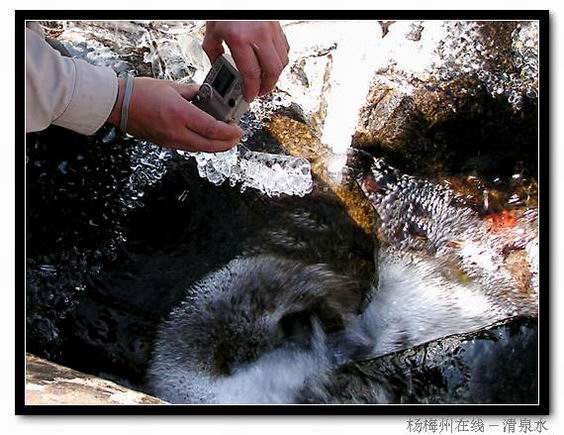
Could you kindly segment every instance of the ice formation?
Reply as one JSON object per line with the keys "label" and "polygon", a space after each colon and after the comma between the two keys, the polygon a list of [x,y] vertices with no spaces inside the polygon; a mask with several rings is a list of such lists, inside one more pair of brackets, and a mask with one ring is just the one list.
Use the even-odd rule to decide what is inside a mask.
{"label": "ice formation", "polygon": [[[289,64],[281,76],[276,89],[269,97],[256,99],[241,123],[244,133],[241,142],[245,143],[276,112],[291,105],[299,109],[321,137],[321,141],[334,151],[337,157],[332,159],[331,174],[338,175],[346,159],[340,158],[349,146],[356,127],[359,111],[365,103],[371,85],[375,82],[388,86],[407,96],[422,83],[448,81],[466,74],[475,75],[492,95],[505,98],[518,110],[524,96],[536,97],[538,84],[538,22],[521,21],[493,31],[483,23],[472,21],[391,21],[384,26],[377,21],[291,21],[282,23],[291,47]],[[120,72],[134,70],[138,73],[183,82],[191,81],[202,82],[210,63],[201,47],[204,22],[113,22],[109,24],[99,23],[69,23],[60,38],[74,55],[83,57],[93,63],[110,66]],[[309,190],[309,173],[301,178],[297,175],[301,170],[296,171],[285,163],[278,165],[262,157],[257,160],[229,153],[223,157],[202,155],[197,157],[200,174],[218,185],[228,178],[232,184],[241,183],[241,188],[251,187],[261,189],[269,195],[287,194],[303,194]],[[280,170],[287,172],[288,177],[301,182],[295,189],[282,180]],[[496,46],[497,31],[505,42]],[[110,49],[105,42],[109,40],[119,40]],[[267,173],[276,176],[260,181]],[[280,156],[281,163],[291,158]],[[234,158],[240,163],[232,164]]]}
{"label": "ice formation", "polygon": [[239,183],[241,191],[251,188],[261,191],[270,197],[280,196],[281,194],[303,196],[311,192],[313,187],[310,163],[304,158],[243,150],[236,147],[225,152],[219,153],[192,153],[180,151],[178,152],[188,158],[194,158],[197,164],[199,175],[217,186],[228,180],[232,187]]}
{"label": "ice formation", "polygon": [[305,158],[251,151],[243,145],[258,130],[262,128],[264,124],[275,112],[290,105],[292,100],[284,91],[277,91],[269,96],[258,99],[251,103],[250,109],[241,120],[240,125],[243,130],[243,134],[240,145],[228,151],[220,153],[192,153],[179,151],[179,154],[194,158],[197,162],[199,175],[218,186],[228,180],[232,187],[239,183],[241,191],[251,188],[255,189],[271,197],[276,197],[282,194],[304,196],[312,191],[313,185],[310,163]]}

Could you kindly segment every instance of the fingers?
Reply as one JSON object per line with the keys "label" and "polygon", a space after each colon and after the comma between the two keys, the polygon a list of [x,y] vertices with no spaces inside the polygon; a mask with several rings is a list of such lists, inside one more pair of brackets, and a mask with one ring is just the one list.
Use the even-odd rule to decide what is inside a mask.
{"label": "fingers", "polygon": [[289,63],[288,55],[290,48],[286,37],[279,23],[275,23],[275,29],[276,35],[273,39],[273,43],[276,48],[277,52],[278,52],[279,58],[285,67]]}
{"label": "fingers", "polygon": [[192,85],[180,84],[176,82],[172,81],[169,81],[170,85],[184,98],[189,101],[191,101],[196,95],[198,91],[200,86],[198,85]]}
{"label": "fingers", "polygon": [[276,49],[279,59],[283,65],[283,69],[289,62],[287,46],[283,38],[276,38],[274,39],[273,40],[273,44]]}
{"label": "fingers", "polygon": [[281,27],[279,27],[280,31],[281,37],[286,48],[286,53],[289,53],[290,49],[290,45],[289,44],[286,36],[284,32]]}
{"label": "fingers", "polygon": [[271,40],[269,44],[264,44],[259,47],[255,45],[254,50],[258,58],[260,65],[262,74],[259,92],[260,96],[264,95],[273,89],[286,63],[283,63],[277,50]]}
{"label": "fingers", "polygon": [[165,145],[171,147],[188,151],[221,152],[229,150],[238,143],[238,139],[224,140],[215,140],[204,137],[196,132],[187,129],[181,131],[178,136]]}
{"label": "fingers", "polygon": [[263,95],[273,89],[283,69],[288,63],[289,44],[279,22],[223,22],[207,22],[206,27],[206,33],[203,45],[204,49],[212,62],[224,52],[222,44],[223,40],[228,45],[237,66],[242,76],[244,84],[244,98],[249,103],[258,95]]}
{"label": "fingers", "polygon": [[211,32],[206,32],[202,46],[208,57],[212,63],[222,54],[224,53],[223,45],[222,43],[222,39],[215,34]]}
{"label": "fingers", "polygon": [[178,126],[167,140],[166,146],[190,151],[219,152],[225,151],[231,148],[237,144],[243,132],[239,127],[219,121],[190,103],[186,102],[182,110],[183,116],[181,121],[185,124]]}
{"label": "fingers", "polygon": [[272,40],[267,42],[263,42],[260,46],[254,43],[250,45],[242,45],[234,44],[230,48],[236,64],[243,78],[244,84],[244,95],[245,101],[250,102],[258,95],[262,96],[271,91],[274,87],[283,69],[288,64],[288,57],[282,42],[280,40],[277,48]]}
{"label": "fingers", "polygon": [[191,85],[183,85],[169,81],[146,78],[137,78],[136,83],[129,110],[128,132],[137,137],[146,139],[163,146],[194,151],[218,152],[227,150],[237,144],[243,132],[239,127],[219,121],[201,110],[188,101],[196,95],[199,86]]}
{"label": "fingers", "polygon": [[243,133],[242,129],[240,127],[217,120],[211,116],[190,103],[187,103],[185,121],[186,127],[203,137],[211,140],[226,141],[230,143],[234,140],[238,141]]}
{"label": "fingers", "polygon": [[249,103],[258,95],[261,88],[261,76],[262,70],[254,50],[252,46],[247,44],[242,44],[236,41],[228,44],[238,69],[243,77],[244,87],[244,100]]}
{"label": "fingers", "polygon": [[[205,137],[220,140],[224,140],[239,139],[243,132],[240,127],[217,120],[210,115],[198,108],[192,104],[186,104],[185,109],[185,122],[187,127]],[[170,82],[175,90],[184,98],[191,101],[196,95],[199,89],[199,85],[187,85]]]}

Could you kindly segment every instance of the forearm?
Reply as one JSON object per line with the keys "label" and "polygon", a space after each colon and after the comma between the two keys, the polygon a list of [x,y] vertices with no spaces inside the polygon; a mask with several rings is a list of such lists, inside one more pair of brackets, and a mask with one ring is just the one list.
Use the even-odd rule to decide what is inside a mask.
{"label": "forearm", "polygon": [[52,48],[35,32],[26,29],[26,132],[37,131],[47,128],[52,123],[88,135],[92,134],[100,128],[112,114],[118,95],[118,80],[115,74],[110,68],[98,67],[77,59],[65,58]]}
{"label": "forearm", "polygon": [[[52,123],[84,134],[92,134],[106,122],[120,126],[125,90],[125,81],[117,78],[112,69],[93,66],[83,61],[63,57],[49,46],[41,37],[28,30],[26,36],[26,128],[27,132],[43,130]],[[198,91],[198,86],[182,85],[174,82],[143,77],[137,77],[133,86],[128,109],[127,132],[135,137],[145,139],[162,146],[192,151],[221,152],[233,147],[240,139],[242,131],[239,127],[219,121],[190,103]]]}

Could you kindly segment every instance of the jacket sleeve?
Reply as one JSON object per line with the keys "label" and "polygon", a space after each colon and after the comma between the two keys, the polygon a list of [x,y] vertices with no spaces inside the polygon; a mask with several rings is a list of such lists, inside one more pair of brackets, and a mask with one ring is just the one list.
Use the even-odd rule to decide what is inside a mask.
{"label": "jacket sleeve", "polygon": [[118,88],[118,81],[115,73],[111,68],[94,66],[82,60],[64,57],[57,51],[49,46],[41,36],[30,29],[26,29],[26,132],[40,131],[53,124],[87,135],[93,135],[104,123],[110,114],[116,100]]}

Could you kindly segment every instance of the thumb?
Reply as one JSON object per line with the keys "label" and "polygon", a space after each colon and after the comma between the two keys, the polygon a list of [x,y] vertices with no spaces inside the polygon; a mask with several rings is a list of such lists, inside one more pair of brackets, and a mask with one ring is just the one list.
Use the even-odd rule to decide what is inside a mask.
{"label": "thumb", "polygon": [[208,56],[212,64],[220,55],[224,53],[223,45],[222,42],[223,42],[221,38],[211,33],[206,33],[204,40],[202,44],[202,47]]}
{"label": "thumb", "polygon": [[200,86],[195,84],[183,84],[172,82],[171,84],[176,91],[184,98],[189,101],[191,101],[196,95],[198,91]]}

